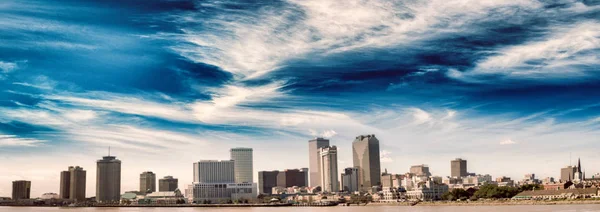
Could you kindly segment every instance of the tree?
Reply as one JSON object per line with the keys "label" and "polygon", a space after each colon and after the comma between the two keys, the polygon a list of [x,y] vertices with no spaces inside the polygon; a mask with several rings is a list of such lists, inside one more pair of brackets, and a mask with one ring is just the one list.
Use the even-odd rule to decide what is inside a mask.
{"label": "tree", "polygon": [[447,192],[442,195],[442,199],[451,201],[462,200],[464,201],[465,200],[469,199],[473,194],[463,189],[459,188],[458,189],[454,189]]}
{"label": "tree", "polygon": [[537,184],[527,184],[523,185],[518,188],[519,192],[527,191],[538,190],[544,190],[544,189],[543,185]]}
{"label": "tree", "polygon": [[511,198],[517,194],[519,193],[519,189],[512,187],[500,187],[496,185],[491,184],[487,184],[480,187],[480,189],[474,193],[473,197],[476,199],[484,198],[489,199],[507,198]]}

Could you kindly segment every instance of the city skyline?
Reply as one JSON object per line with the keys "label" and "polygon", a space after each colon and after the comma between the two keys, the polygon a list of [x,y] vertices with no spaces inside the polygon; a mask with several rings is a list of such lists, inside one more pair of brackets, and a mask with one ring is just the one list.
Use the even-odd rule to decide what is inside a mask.
{"label": "city skyline", "polygon": [[554,1],[527,0],[519,1],[427,0],[402,1],[386,0],[276,0],[251,4],[240,1],[204,1],[158,0],[143,4],[127,1],[99,1],[4,0],[0,4],[0,165],[0,196],[11,196],[11,181],[22,180],[32,181],[31,197],[50,192],[59,193],[60,171],[75,165],[86,169],[86,196],[95,196],[96,160],[104,156],[109,145],[122,163],[121,192],[139,189],[139,174],[150,170],[160,177],[173,176],[179,179],[179,188],[192,181],[191,165],[201,160],[230,160],[228,150],[237,147],[253,148],[253,181],[257,180],[257,171],[309,167],[307,140],[322,136],[337,147],[338,173],[353,165],[352,141],[359,135],[375,134],[379,140],[381,169],[394,173],[406,173],[412,165],[427,164],[433,175],[450,176],[450,159],[461,158],[468,161],[468,172],[521,179],[525,173],[560,178],[560,170],[582,158],[587,176],[599,172],[592,167],[600,167],[600,82],[600,21],[596,18],[600,10],[600,4],[590,0]]}

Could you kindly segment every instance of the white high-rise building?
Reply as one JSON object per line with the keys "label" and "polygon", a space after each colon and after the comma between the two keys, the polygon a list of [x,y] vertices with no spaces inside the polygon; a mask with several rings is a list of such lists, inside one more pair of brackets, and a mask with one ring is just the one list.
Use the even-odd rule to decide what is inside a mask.
{"label": "white high-rise building", "polygon": [[320,138],[316,138],[312,140],[309,140],[309,173],[310,171],[309,178],[310,186],[312,187],[321,186],[320,159],[319,150],[320,148],[329,146],[329,141],[328,139]]}
{"label": "white high-rise building", "polygon": [[207,183],[231,183],[235,182],[234,161],[232,160],[225,160],[221,161],[213,160],[203,160],[198,162],[194,163],[194,182]]}
{"label": "white high-rise building", "polygon": [[335,146],[328,147],[324,147],[319,150],[320,156],[320,169],[322,186],[322,190],[328,192],[335,192],[339,191],[338,171],[337,152],[337,147]]}
{"label": "white high-rise building", "polygon": [[354,192],[359,191],[359,187],[358,168],[353,167],[349,167],[344,169],[344,173],[341,174],[341,182],[342,186],[341,190],[347,191],[350,192]]}
{"label": "white high-rise building", "polygon": [[254,182],[253,179],[253,148],[232,148],[230,151],[230,158],[234,161],[235,179],[235,183],[250,183]]}

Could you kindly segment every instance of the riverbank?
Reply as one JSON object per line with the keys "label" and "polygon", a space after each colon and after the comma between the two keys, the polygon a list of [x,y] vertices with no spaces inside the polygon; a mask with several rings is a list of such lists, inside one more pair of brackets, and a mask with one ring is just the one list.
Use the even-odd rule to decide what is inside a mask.
{"label": "riverbank", "polygon": [[522,200],[516,201],[508,200],[504,201],[496,200],[491,200],[489,201],[473,201],[451,202],[442,201],[426,202],[420,202],[415,205],[410,205],[412,204],[407,202],[389,203],[370,203],[366,206],[493,206],[516,205],[562,205],[585,204],[600,204],[600,200],[568,200],[546,201],[542,201]]}

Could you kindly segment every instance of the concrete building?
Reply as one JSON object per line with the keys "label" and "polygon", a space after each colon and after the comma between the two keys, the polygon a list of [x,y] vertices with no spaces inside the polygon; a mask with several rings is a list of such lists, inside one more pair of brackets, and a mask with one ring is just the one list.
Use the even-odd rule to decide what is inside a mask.
{"label": "concrete building", "polygon": [[[70,199],[70,186],[71,182],[70,178],[71,174],[69,170],[65,171],[62,171],[60,176],[60,180],[59,187],[60,185],[59,192],[59,198],[62,199]],[[69,169],[71,168],[70,166]]]}
{"label": "concrete building", "polygon": [[221,161],[213,160],[203,160],[198,162],[194,163],[194,182],[211,183],[230,183],[235,182],[234,164],[234,160],[225,160]]}
{"label": "concrete building", "polygon": [[414,165],[410,167],[410,173],[419,176],[424,176],[428,177],[432,175],[431,174],[428,166],[424,164],[420,164],[422,165]]}
{"label": "concrete building", "polygon": [[143,204],[164,205],[172,205],[184,203],[186,201],[184,197],[184,196],[178,188],[173,191],[154,192],[146,195],[145,198],[138,200],[138,204]]}
{"label": "concrete building", "polygon": [[178,179],[171,176],[165,176],[165,177],[159,180],[159,192],[170,192],[174,191],[178,189]]}
{"label": "concrete building", "polygon": [[354,192],[359,191],[359,185],[358,168],[348,167],[350,168],[345,168],[343,173],[341,175],[341,183],[342,187],[341,190],[349,192]]}
{"label": "concrete building", "polygon": [[423,201],[436,200],[440,200],[442,195],[447,192],[448,192],[449,188],[448,185],[437,183],[433,181],[428,180],[428,181],[421,182],[415,185],[415,188],[412,189],[406,192],[406,197],[409,199],[415,199]]}
{"label": "concrete building", "polygon": [[205,160],[194,163],[194,183],[186,188],[186,194],[189,200],[196,203],[226,203],[235,200],[243,201],[244,200],[252,200],[256,198],[256,183],[235,183],[234,160],[225,161]]}
{"label": "concrete building", "polygon": [[456,158],[456,159],[451,161],[451,177],[464,177],[468,176],[467,167],[467,161],[460,158]]}
{"label": "concrete building", "polygon": [[577,171],[577,167],[569,166],[566,167],[561,169],[561,176],[560,180],[563,182],[572,181],[575,179],[575,174]]}
{"label": "concrete building", "polygon": [[190,188],[192,193],[188,195],[188,199],[195,203],[225,203],[230,202],[235,200],[240,201],[248,200],[249,201],[253,200],[257,197],[255,186],[256,188],[256,183],[201,183],[195,182]]}
{"label": "concrete building", "polygon": [[320,138],[316,138],[312,140],[309,140],[309,173],[310,171],[309,178],[309,183],[311,187],[322,186],[321,181],[320,164],[320,160],[319,149],[328,146],[330,144],[328,139]]}
{"label": "concrete building", "polygon": [[258,177],[258,182],[259,192],[263,194],[272,194],[272,189],[276,187],[286,188],[295,186],[300,187],[307,187],[308,178],[308,169],[304,168],[300,169],[287,169],[283,171],[263,171],[259,172]]}
{"label": "concrete building", "polygon": [[359,182],[361,191],[369,191],[373,186],[377,186],[381,184],[381,180],[380,175],[381,175],[380,158],[379,140],[373,135],[361,135],[357,136],[353,143],[353,163],[355,168],[356,166],[359,170]]}
{"label": "concrete building", "polygon": [[147,171],[140,174],[140,182],[139,191],[145,193],[149,193],[156,192],[156,174],[150,171]]}
{"label": "concrete building", "polygon": [[278,185],[278,179],[279,171],[262,171],[258,173],[258,182],[259,192],[262,194],[272,194],[272,188],[277,187]]}
{"label": "concrete building", "polygon": [[235,181],[237,183],[250,183],[254,182],[253,177],[253,148],[232,148],[230,151],[230,159],[234,161]]}
{"label": "concrete building", "polygon": [[59,199],[60,199],[60,198],[59,194],[53,193],[45,193],[39,198],[43,200]]}
{"label": "concrete building", "polygon": [[382,188],[385,187],[391,188],[394,187],[393,185],[394,177],[395,179],[396,175],[391,174],[387,172],[387,168],[381,175],[381,184]]}
{"label": "concrete building", "polygon": [[99,203],[119,203],[121,195],[120,193],[121,181],[121,161],[114,156],[104,156],[101,160],[97,160],[97,166],[96,189],[96,201]]}
{"label": "concrete building", "polygon": [[13,181],[12,184],[12,200],[30,199],[31,187],[31,181],[28,181],[21,180],[17,181]]}
{"label": "concrete building", "polygon": [[69,195],[69,199],[74,201],[77,202],[81,202],[86,201],[86,172],[82,167],[76,166],[74,167],[69,167],[70,177]]}
{"label": "concrete building", "polygon": [[319,151],[321,157],[320,162],[321,162],[320,169],[322,186],[322,190],[326,192],[335,192],[339,191],[338,171],[337,150],[336,146],[326,147],[322,147]]}

